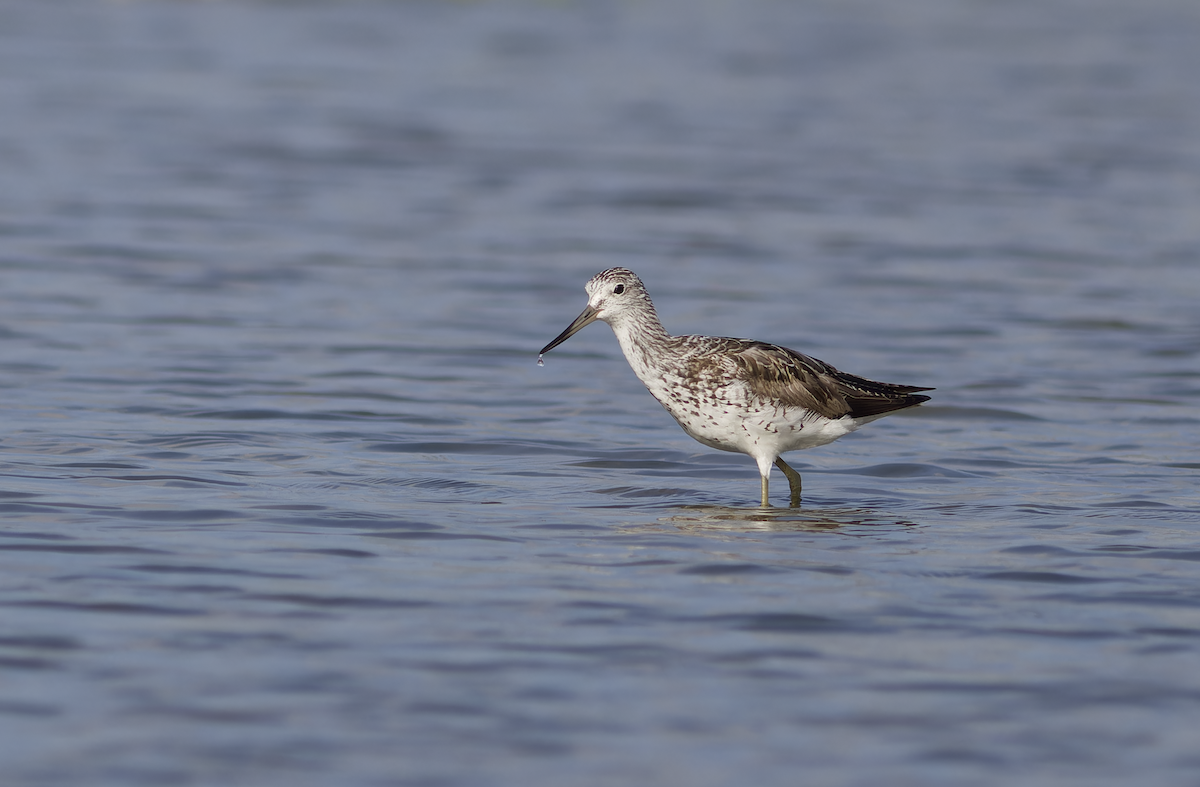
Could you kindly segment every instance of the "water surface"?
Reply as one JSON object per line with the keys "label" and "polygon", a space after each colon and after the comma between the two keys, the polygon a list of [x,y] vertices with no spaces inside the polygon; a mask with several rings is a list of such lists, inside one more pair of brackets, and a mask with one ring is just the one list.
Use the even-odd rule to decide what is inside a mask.
{"label": "water surface", "polygon": [[[653,0],[647,3],[25,3],[0,8],[0,365],[5,429],[0,436],[0,736],[6,784],[505,785],[1195,784],[1200,703],[1200,499],[1197,490],[1200,383],[1200,85],[1200,14],[1188,3],[804,3]],[[592,326],[536,364],[536,352],[582,309],[587,278],[616,264],[642,275],[669,330],[774,340],[873,379],[937,387],[932,403],[790,460],[805,477],[805,507],[760,511],[754,462],[693,443],[637,383],[605,325]]]}

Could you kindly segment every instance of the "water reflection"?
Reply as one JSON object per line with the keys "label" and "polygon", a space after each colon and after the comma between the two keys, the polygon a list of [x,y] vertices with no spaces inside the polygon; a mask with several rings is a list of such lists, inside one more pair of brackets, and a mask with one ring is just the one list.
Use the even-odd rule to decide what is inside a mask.
{"label": "water reflection", "polygon": [[726,532],[752,532],[775,533],[800,532],[836,532],[840,534],[864,537],[898,529],[916,528],[921,525],[902,516],[891,516],[884,510],[857,508],[826,508],[806,510],[802,508],[738,508],[714,505],[687,505],[678,507],[683,513],[658,519],[659,523],[668,524],[683,532],[703,533]]}

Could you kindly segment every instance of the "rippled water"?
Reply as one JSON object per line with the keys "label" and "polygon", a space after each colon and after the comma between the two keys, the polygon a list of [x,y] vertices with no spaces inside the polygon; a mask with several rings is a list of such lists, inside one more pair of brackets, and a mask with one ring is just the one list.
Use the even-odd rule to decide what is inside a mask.
{"label": "rippled water", "polygon": [[[1192,3],[747,2],[654,0],[644,3],[10,3],[0,7],[0,365],[5,429],[0,440],[0,745],[7,784],[670,785],[1195,784],[1200,720],[1200,500],[1197,489],[1200,382],[1200,13]],[[790,460],[806,477],[805,507],[760,511],[754,462],[693,443],[638,384],[604,325],[590,327],[535,366],[536,352],[583,308],[583,282],[613,264],[641,273],[669,330],[775,340],[872,379],[937,387],[932,403]]]}

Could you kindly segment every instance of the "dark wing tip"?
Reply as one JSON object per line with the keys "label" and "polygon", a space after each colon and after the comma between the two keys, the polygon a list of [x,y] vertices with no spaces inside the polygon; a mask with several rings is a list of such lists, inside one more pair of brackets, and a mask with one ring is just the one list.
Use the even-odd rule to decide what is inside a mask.
{"label": "dark wing tip", "polygon": [[835,375],[852,417],[867,417],[885,414],[915,406],[930,400],[932,397],[915,392],[931,390],[934,388],[879,382],[838,371]]}
{"label": "dark wing tip", "polygon": [[[854,417],[866,417],[885,414],[916,406],[930,400],[931,396],[898,392],[888,395],[882,395],[878,393],[864,394],[857,392],[848,392],[845,398],[850,408],[849,416]],[[921,388],[917,390],[933,390],[928,388]]]}

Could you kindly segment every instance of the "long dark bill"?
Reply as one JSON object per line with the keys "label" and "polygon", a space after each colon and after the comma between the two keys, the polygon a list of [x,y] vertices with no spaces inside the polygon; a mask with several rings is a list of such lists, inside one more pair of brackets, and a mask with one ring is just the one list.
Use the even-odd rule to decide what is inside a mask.
{"label": "long dark bill", "polygon": [[580,330],[596,320],[598,311],[589,305],[584,310],[562,333],[547,345],[539,352],[539,356],[558,346]]}

